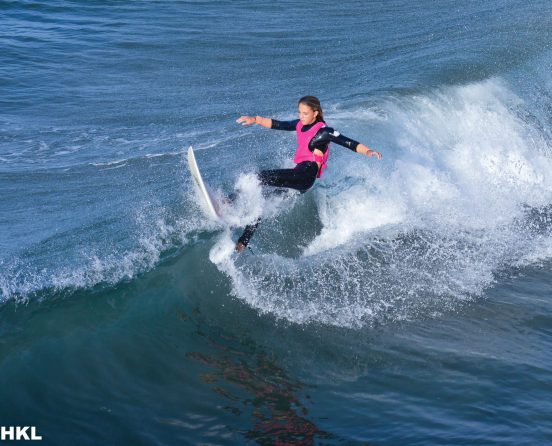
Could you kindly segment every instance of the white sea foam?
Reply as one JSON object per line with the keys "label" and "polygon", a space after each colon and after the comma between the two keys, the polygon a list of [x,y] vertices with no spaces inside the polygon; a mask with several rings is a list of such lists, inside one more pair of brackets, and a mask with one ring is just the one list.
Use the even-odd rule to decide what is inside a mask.
{"label": "white sea foam", "polygon": [[123,164],[128,162],[128,159],[118,159],[120,160],[115,160],[104,162],[90,163],[94,166],[98,167],[111,166]]}
{"label": "white sea foam", "polygon": [[236,198],[231,202],[221,191],[219,194],[219,199],[223,203],[223,219],[228,225],[235,226],[242,226],[251,223],[261,216],[264,200],[262,196],[262,191],[257,178],[255,174],[243,174],[238,177],[235,187]]}
{"label": "white sea foam", "polygon": [[231,255],[217,265],[233,280],[235,294],[260,310],[298,323],[319,322],[341,326],[357,326],[382,320],[408,318],[454,308],[458,303],[482,294],[494,282],[497,271],[514,266],[520,261],[550,257],[550,230],[542,229],[537,237],[529,229],[527,209],[545,207],[552,202],[552,162],[546,140],[520,113],[527,105],[511,91],[504,81],[493,79],[470,85],[442,89],[431,94],[385,99],[378,104],[378,114],[355,111],[362,117],[355,120],[355,113],[336,114],[336,121],[347,120],[347,127],[361,134],[367,118],[371,121],[371,131],[385,142],[383,163],[335,150],[322,187],[315,191],[322,230],[307,244],[300,258],[287,258],[274,255],[258,255],[236,261]]}

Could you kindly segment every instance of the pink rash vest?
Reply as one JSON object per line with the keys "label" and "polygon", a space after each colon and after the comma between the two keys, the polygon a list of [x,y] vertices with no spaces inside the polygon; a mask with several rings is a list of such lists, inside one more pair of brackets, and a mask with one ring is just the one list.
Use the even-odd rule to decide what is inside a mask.
{"label": "pink rash vest", "polygon": [[293,161],[297,164],[306,161],[312,161],[321,163],[317,176],[319,179],[327,165],[326,163],[330,152],[329,146],[323,156],[317,155],[309,150],[309,143],[320,129],[327,125],[323,122],[319,122],[313,125],[309,130],[302,132],[303,125],[300,120],[296,126],[297,139],[298,145]]}

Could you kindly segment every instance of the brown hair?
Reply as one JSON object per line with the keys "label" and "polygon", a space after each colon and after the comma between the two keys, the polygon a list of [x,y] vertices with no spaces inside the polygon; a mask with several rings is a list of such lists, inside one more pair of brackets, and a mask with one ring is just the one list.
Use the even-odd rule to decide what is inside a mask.
{"label": "brown hair", "polygon": [[302,104],[306,105],[315,111],[319,111],[315,121],[316,122],[324,121],[323,111],[321,105],[320,101],[317,97],[313,96],[305,96],[301,98],[300,98],[298,102],[298,104]]}

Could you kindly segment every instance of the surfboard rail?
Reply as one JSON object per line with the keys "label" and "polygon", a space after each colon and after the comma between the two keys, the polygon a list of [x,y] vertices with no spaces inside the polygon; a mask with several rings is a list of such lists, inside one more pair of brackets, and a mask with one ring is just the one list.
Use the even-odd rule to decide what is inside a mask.
{"label": "surfboard rail", "polygon": [[214,199],[214,195],[210,190],[208,186],[203,179],[196,160],[193,147],[189,146],[187,154],[189,169],[197,187],[196,189],[200,195],[202,206],[205,209],[208,216],[217,220],[221,218],[221,215],[216,200]]}

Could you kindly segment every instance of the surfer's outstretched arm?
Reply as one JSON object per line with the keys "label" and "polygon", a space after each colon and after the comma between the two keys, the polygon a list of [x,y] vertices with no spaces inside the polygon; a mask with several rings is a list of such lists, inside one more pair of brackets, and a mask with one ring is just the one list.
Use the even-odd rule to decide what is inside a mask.
{"label": "surfer's outstretched arm", "polygon": [[347,148],[354,152],[371,157],[375,157],[380,161],[382,157],[381,153],[371,149],[365,145],[358,142],[342,134],[338,131],[331,127],[325,127],[320,129],[309,144],[309,149],[314,150],[318,150],[323,153],[325,153],[328,147],[329,143],[334,143]]}
{"label": "surfer's outstretched arm", "polygon": [[260,125],[266,128],[277,130],[292,131],[296,131],[297,124],[300,120],[298,119],[287,121],[282,121],[270,118],[267,118],[259,116],[251,117],[253,116],[242,116],[235,121],[241,124],[247,126],[255,124]]}
{"label": "surfer's outstretched arm", "polygon": [[255,116],[253,117],[245,115],[237,119],[236,122],[240,124],[248,126],[249,125],[255,124],[260,125],[266,128],[272,128],[272,119],[259,116]]}

